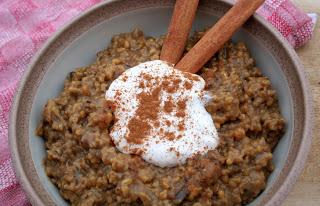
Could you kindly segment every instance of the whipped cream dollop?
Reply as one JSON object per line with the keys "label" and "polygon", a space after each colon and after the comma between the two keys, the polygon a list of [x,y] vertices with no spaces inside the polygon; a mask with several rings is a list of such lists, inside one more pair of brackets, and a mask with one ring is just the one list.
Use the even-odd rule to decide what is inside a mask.
{"label": "whipped cream dollop", "polygon": [[113,81],[106,93],[106,100],[111,104],[114,111],[115,119],[114,125],[110,131],[110,135],[118,150],[124,153],[141,155],[144,160],[155,165],[162,167],[170,167],[185,163],[186,159],[190,158],[198,154],[204,154],[216,147],[218,143],[218,135],[211,116],[205,109],[205,103],[207,100],[207,96],[204,90],[205,82],[200,76],[186,72],[179,71],[161,60],[156,60],[143,63],[129,69]]}

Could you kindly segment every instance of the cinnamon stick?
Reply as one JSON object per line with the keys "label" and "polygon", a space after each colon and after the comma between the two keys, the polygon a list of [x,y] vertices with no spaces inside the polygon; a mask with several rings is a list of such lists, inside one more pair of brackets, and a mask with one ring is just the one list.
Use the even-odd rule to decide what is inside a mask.
{"label": "cinnamon stick", "polygon": [[231,37],[246,21],[259,7],[265,0],[238,0],[236,4],[214,25],[178,63],[175,68],[192,73],[196,73],[223,45],[227,41],[231,38]]}
{"label": "cinnamon stick", "polygon": [[179,61],[183,53],[188,36],[191,29],[193,20],[196,12],[199,0],[177,0],[174,9],[171,21],[169,26],[168,33],[163,45],[160,57],[160,59],[166,61],[170,63],[175,64]]}

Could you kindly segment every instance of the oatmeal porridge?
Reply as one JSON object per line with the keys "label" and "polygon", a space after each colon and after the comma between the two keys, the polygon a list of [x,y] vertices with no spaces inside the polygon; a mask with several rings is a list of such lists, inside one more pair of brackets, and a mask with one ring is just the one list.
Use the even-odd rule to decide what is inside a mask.
{"label": "oatmeal porridge", "polygon": [[[188,159],[186,163],[173,167],[158,167],[143,160],[139,155],[125,154],[118,151],[110,137],[110,132],[114,122],[114,113],[105,101],[105,92],[113,81],[126,70],[143,62],[159,59],[160,53],[164,37],[156,38],[145,36],[142,31],[136,29],[130,33],[115,35],[107,49],[99,52],[94,63],[86,67],[79,68],[69,74],[65,82],[64,88],[59,96],[48,101],[43,112],[43,120],[37,130],[37,134],[45,139],[45,145],[47,153],[44,163],[46,173],[51,180],[58,188],[62,196],[73,205],[183,205],[187,206],[214,205],[243,205],[250,202],[265,188],[268,177],[273,170],[272,157],[273,149],[283,134],[285,123],[280,113],[276,95],[268,78],[264,77],[256,66],[245,45],[240,42],[236,43],[228,42],[198,73],[205,81],[205,91],[212,92],[213,98],[205,107],[212,117],[220,139],[217,147],[203,155],[197,155]],[[186,52],[203,36],[204,32],[196,32],[188,41],[186,48]]]}

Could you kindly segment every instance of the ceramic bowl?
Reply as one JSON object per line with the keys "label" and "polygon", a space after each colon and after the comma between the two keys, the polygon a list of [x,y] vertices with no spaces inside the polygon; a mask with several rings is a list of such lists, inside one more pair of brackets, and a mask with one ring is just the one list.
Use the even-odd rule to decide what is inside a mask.
{"label": "ceramic bowl", "polygon": [[[44,141],[35,135],[35,130],[41,119],[41,114],[48,99],[56,97],[62,89],[64,80],[68,73],[79,67],[87,65],[94,61],[96,53],[106,47],[113,35],[123,32],[129,32],[136,27],[141,28],[147,35],[158,36],[166,33],[174,4],[173,0],[124,0],[120,1],[105,1],[97,5],[74,20],[53,36],[36,55],[23,77],[12,108],[9,132],[13,161],[17,175],[32,204],[37,205],[69,205],[61,196],[57,189],[50,181],[45,173],[42,161],[45,156]],[[291,47],[275,29],[260,17],[255,14],[233,37],[233,41],[242,41],[246,43],[257,65],[270,80],[278,95],[281,112],[286,121],[286,131],[274,151],[273,161],[276,168],[269,177],[266,189],[249,205],[279,205],[284,199],[295,182],[302,169],[307,156],[311,140],[311,103],[307,84],[302,67],[295,52]],[[211,25],[230,8],[231,2],[224,0],[201,0],[194,23],[193,30],[200,30]]]}

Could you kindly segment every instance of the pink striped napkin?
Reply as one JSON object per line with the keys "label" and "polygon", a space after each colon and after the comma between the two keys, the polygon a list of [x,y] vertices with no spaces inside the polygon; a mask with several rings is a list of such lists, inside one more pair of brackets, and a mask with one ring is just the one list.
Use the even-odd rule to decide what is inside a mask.
{"label": "pink striped napkin", "polygon": [[[9,112],[15,90],[20,78],[33,55],[46,40],[50,36],[59,28],[72,18],[101,0],[0,0],[0,205],[6,206],[11,205],[29,205],[27,199],[16,178],[11,165],[11,160],[8,148],[8,124]],[[298,9],[288,0],[266,0],[266,3],[257,12],[266,19],[279,30],[293,47],[298,47],[303,45],[311,38],[313,29],[315,23],[316,15],[309,16]]]}

